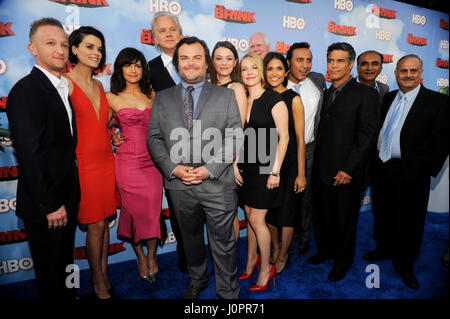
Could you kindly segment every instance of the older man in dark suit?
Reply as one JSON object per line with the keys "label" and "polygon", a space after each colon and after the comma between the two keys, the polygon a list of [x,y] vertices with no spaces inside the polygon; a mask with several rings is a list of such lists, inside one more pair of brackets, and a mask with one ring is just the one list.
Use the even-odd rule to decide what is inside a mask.
{"label": "older man in dark suit", "polygon": [[186,299],[197,299],[207,286],[209,281],[207,257],[204,240],[204,225],[206,220],[209,241],[214,264],[217,295],[221,298],[238,298],[240,289],[237,280],[236,247],[233,228],[234,212],[237,205],[236,184],[232,165],[243,138],[240,115],[236,99],[232,90],[210,84],[206,79],[206,73],[210,60],[209,51],[204,41],[191,37],[179,41],[174,56],[174,65],[179,72],[182,80],[180,84],[157,93],[154,100],[147,138],[148,146],[153,159],[161,169],[165,177],[164,183],[173,203],[184,241],[184,245],[190,277],[190,285],[182,297]]}
{"label": "older man in dark suit", "polygon": [[[172,87],[180,83],[180,77],[177,70],[174,66],[172,61],[176,46],[182,37],[182,29],[177,16],[165,11],[161,11],[154,14],[151,22],[152,28],[152,34],[155,40],[155,46],[161,50],[161,54],[148,62],[152,86],[156,92]],[[175,217],[174,208],[170,196],[167,192],[165,193],[169,209],[171,229],[175,235],[177,242],[178,268],[184,273],[188,273],[187,263],[183,246],[183,238],[177,221]]]}
{"label": "older man in dark suit", "polygon": [[327,66],[332,85],[325,93],[317,135],[313,173],[313,212],[315,237],[318,248],[318,253],[306,260],[311,264],[318,264],[328,259],[334,259],[334,265],[327,278],[331,281],[338,281],[344,278],[346,273],[352,265],[355,247],[357,219],[365,188],[365,180],[369,154],[375,141],[380,109],[378,93],[374,89],[356,82],[350,75],[356,55],[352,46],[344,42],[331,44],[327,51]]}
{"label": "older man in dark suit", "polygon": [[365,254],[364,258],[370,261],[376,261],[386,258],[392,258],[395,271],[400,275],[405,285],[413,289],[419,289],[418,282],[413,270],[413,263],[419,257],[430,190],[430,177],[438,174],[449,153],[448,147],[449,115],[448,96],[429,90],[420,84],[423,71],[423,63],[419,56],[412,54],[402,57],[397,63],[395,74],[399,89],[385,95],[381,112],[381,128],[379,132],[376,152],[373,158],[372,191],[372,198],[374,214],[374,238],[377,244],[376,250]]}
{"label": "older man in dark suit", "polygon": [[52,18],[44,18],[34,22],[30,30],[28,50],[35,56],[36,64],[31,73],[15,84],[8,97],[6,109],[13,142],[19,167],[19,176],[17,190],[17,216],[23,219],[33,261],[40,298],[62,298],[73,299],[75,295],[75,288],[66,287],[66,267],[74,262],[73,256],[76,221],[80,192],[75,151],[76,133],[74,114],[68,96],[67,80],[61,75],[68,58],[68,39],[60,22]]}

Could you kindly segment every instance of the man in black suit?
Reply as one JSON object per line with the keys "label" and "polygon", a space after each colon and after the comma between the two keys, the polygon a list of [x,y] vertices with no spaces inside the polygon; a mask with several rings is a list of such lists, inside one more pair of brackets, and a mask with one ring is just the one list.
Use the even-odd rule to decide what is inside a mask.
{"label": "man in black suit", "polygon": [[67,80],[61,75],[68,58],[68,39],[60,22],[52,18],[44,18],[34,22],[30,29],[28,50],[35,56],[36,64],[31,73],[15,84],[8,97],[6,109],[13,142],[19,167],[19,174],[17,192],[17,216],[23,219],[32,256],[40,298],[75,298],[75,288],[69,289],[66,284],[66,267],[74,262],[73,254],[77,212],[80,195],[75,149],[76,139],[76,130],[73,111],[69,101]]}
{"label": "man in black suit", "polygon": [[[182,30],[178,18],[174,15],[168,12],[161,11],[154,14],[151,22],[152,28],[152,34],[155,40],[155,44],[161,51],[161,55],[148,62],[152,86],[156,92],[172,87],[180,83],[180,77],[177,70],[173,64],[172,60],[177,44],[182,38]],[[168,192],[164,192],[166,197],[169,209],[169,216],[172,230],[177,240],[178,267],[183,273],[188,273],[187,262],[185,255],[182,235],[174,212],[174,208]]]}
{"label": "man in black suit", "polygon": [[412,54],[402,57],[397,63],[395,74],[399,89],[385,95],[381,110],[381,119],[376,151],[373,158],[372,191],[372,200],[374,215],[374,238],[377,244],[376,250],[363,255],[366,260],[377,261],[383,258],[392,258],[394,268],[408,287],[418,289],[419,285],[413,271],[413,263],[419,257],[430,190],[430,176],[437,176],[448,154],[448,136],[449,120],[448,96],[427,89],[420,84],[423,68],[422,59],[416,55]]}
{"label": "man in black suit", "polygon": [[380,98],[380,105],[384,95],[389,91],[389,86],[377,80],[376,79],[381,72],[382,71],[383,55],[378,52],[374,50],[369,50],[360,54],[357,58],[357,70],[358,74],[357,81],[362,84],[367,85],[377,90],[379,94]]}
{"label": "man in black suit", "polygon": [[313,211],[315,238],[318,248],[318,253],[306,260],[311,264],[318,264],[328,259],[334,259],[333,267],[327,278],[331,281],[337,281],[343,279],[346,273],[353,263],[358,215],[365,188],[366,169],[370,151],[375,141],[380,111],[378,93],[374,89],[356,82],[350,75],[355,59],[355,51],[349,43],[333,43],[327,50],[327,67],[332,86],[326,90],[317,134],[313,172]]}
{"label": "man in black suit", "polygon": [[314,142],[320,117],[320,111],[322,106],[323,94],[326,88],[326,83],[323,75],[315,72],[311,72],[312,62],[312,56],[309,43],[305,42],[295,43],[289,48],[287,54],[287,59],[290,70],[287,81],[286,87],[295,91],[301,96],[305,112],[305,132],[306,154],[306,178],[307,184],[301,202],[299,223],[296,231],[301,239],[298,248],[298,254],[303,257],[309,252],[310,246],[312,223],[312,195],[311,180],[314,155]]}
{"label": "man in black suit", "polygon": [[180,78],[178,72],[172,62],[173,55],[177,44],[182,38],[182,30],[178,18],[174,15],[168,12],[161,11],[154,14],[151,22],[153,39],[155,39],[155,46],[161,50],[161,55],[148,62],[151,78],[152,85],[155,91],[158,92],[164,89],[174,86],[180,82]]}

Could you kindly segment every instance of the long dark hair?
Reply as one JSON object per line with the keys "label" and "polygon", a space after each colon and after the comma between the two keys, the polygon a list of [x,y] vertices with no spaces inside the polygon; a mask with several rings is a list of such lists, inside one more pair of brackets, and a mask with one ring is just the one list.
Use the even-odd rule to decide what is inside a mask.
{"label": "long dark hair", "polygon": [[78,47],[83,40],[86,35],[92,35],[100,39],[102,44],[102,48],[101,50],[102,56],[100,62],[98,66],[94,71],[101,71],[104,67],[106,59],[106,54],[105,39],[103,35],[100,31],[93,27],[89,26],[83,26],[78,29],[74,30],[69,37],[69,58],[70,62],[75,64],[78,63],[78,59],[76,55],[72,51],[72,46]]}
{"label": "long dark hair", "polygon": [[152,92],[152,88],[150,80],[150,74],[145,57],[144,56],[141,51],[137,50],[138,49],[128,47],[121,50],[118,55],[114,63],[114,71],[111,77],[110,82],[110,91],[114,94],[118,94],[124,90],[126,86],[126,82],[123,75],[122,68],[126,65],[135,63],[140,62],[142,66],[142,77],[139,82],[139,86],[142,93],[151,98]]}
{"label": "long dark hair", "polygon": [[[233,54],[233,55],[237,62],[230,75],[231,78],[233,82],[239,82],[239,57],[236,49],[233,44],[228,41],[218,41],[213,49],[211,56],[211,60],[213,61],[215,52],[218,48],[223,47],[229,49]],[[211,83],[216,84],[218,83],[217,77],[217,73],[214,67],[215,66],[213,66],[210,71],[210,75]]]}

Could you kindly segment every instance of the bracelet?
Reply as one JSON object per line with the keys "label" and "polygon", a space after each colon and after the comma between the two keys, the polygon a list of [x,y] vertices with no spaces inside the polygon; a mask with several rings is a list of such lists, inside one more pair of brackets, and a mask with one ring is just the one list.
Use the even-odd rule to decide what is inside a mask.
{"label": "bracelet", "polygon": [[269,174],[276,177],[280,177],[280,173],[276,173],[272,172]]}

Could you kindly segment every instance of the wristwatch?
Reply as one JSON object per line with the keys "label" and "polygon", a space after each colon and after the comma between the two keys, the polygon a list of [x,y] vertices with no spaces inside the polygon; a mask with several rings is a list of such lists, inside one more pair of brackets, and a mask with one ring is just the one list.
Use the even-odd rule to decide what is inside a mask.
{"label": "wristwatch", "polygon": [[276,173],[272,172],[269,174],[276,177],[280,177],[280,173]]}

